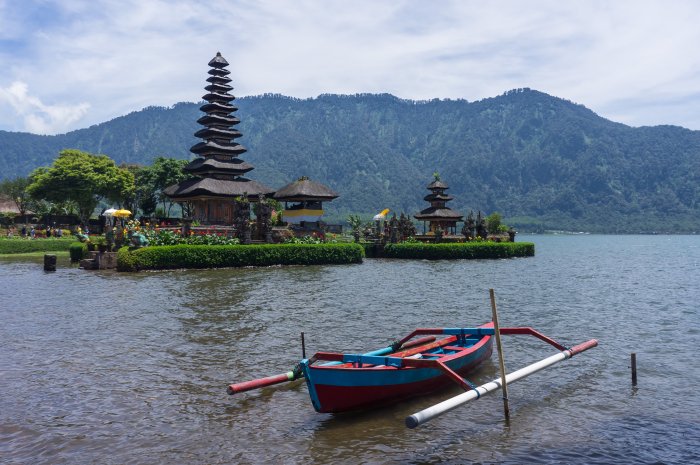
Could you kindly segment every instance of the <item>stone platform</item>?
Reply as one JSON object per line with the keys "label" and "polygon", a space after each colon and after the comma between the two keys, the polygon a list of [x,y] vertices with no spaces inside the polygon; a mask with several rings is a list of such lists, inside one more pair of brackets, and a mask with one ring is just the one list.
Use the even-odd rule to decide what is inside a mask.
{"label": "stone platform", "polygon": [[106,252],[90,251],[87,258],[80,261],[80,267],[87,270],[108,269],[116,269],[117,263],[117,252]]}

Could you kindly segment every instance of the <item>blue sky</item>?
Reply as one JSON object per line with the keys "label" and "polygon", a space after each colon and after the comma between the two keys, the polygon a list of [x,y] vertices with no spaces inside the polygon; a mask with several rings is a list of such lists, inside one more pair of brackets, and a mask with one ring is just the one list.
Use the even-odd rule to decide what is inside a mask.
{"label": "blue sky", "polygon": [[210,60],[219,50],[229,62],[236,97],[275,92],[296,97],[315,97],[323,93],[390,93],[406,99],[461,98],[472,101],[495,96],[513,88],[529,87],[582,104],[606,118],[633,126],[669,124],[700,130],[700,1],[664,0],[609,1],[539,0],[516,1],[284,0],[109,0],[0,0],[0,130],[55,134],[86,127],[150,106],[170,106],[180,101],[200,101]]}

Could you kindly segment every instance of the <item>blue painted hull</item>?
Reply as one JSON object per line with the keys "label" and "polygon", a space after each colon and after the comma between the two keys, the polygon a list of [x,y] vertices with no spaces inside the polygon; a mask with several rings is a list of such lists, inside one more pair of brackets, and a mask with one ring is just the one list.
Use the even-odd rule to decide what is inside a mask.
{"label": "blue painted hull", "polygon": [[[441,369],[433,367],[401,367],[382,365],[359,366],[351,363],[330,365],[314,364],[305,361],[301,364],[312,402],[317,412],[341,412],[364,409],[396,402],[435,391],[454,383]],[[476,368],[482,362],[491,356],[493,348],[493,336],[483,335],[464,339],[454,336],[449,337],[440,342],[439,346],[409,358],[438,359],[453,371],[463,376]],[[491,324],[482,326],[488,328]]]}

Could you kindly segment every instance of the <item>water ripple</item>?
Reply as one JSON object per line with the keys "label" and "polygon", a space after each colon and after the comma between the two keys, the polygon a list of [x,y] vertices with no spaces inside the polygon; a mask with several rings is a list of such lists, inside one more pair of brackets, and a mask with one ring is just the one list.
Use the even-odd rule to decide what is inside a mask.
{"label": "water ripple", "polygon": [[[700,318],[696,309],[700,238],[693,236],[533,236],[538,254],[535,258],[489,261],[411,261],[367,260],[363,265],[153,272],[136,274],[90,273],[60,262],[57,273],[44,273],[39,260],[0,260],[0,322],[0,454],[6,464],[313,463],[687,463],[698,462],[700,401],[693,388],[700,380],[700,361],[693,352],[700,343]],[[489,288],[496,289],[502,325],[530,325],[570,345],[595,336],[600,347],[511,386],[511,422],[504,423],[500,396],[488,396],[413,431],[403,427],[403,417],[460,391],[453,389],[383,409],[348,415],[315,414],[302,381],[230,397],[225,394],[226,384],[290,370],[301,356],[300,332],[304,331],[308,354],[318,350],[361,351],[379,347],[419,326],[473,325],[490,320]],[[554,350],[532,339],[504,338],[508,371],[549,356]],[[471,381],[484,384],[497,376],[496,363],[488,360]],[[639,386],[630,386],[629,353],[637,353]]]}

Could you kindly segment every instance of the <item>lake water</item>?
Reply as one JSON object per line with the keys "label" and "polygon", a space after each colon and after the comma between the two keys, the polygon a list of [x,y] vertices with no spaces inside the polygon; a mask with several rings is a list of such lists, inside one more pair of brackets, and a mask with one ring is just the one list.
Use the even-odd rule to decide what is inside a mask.
{"label": "lake water", "polygon": [[[700,236],[518,236],[536,244],[536,257],[493,261],[396,261],[368,259],[361,265],[134,273],[86,272],[61,261],[56,273],[44,273],[40,260],[0,260],[0,461],[4,464],[164,464],[301,463],[335,464],[434,463],[700,463],[700,357],[696,354],[700,345]],[[600,346],[509,386],[511,421],[505,424],[500,394],[486,396],[411,431],[404,426],[404,417],[461,391],[457,388],[371,412],[340,415],[315,413],[303,381],[234,396],[226,395],[226,384],[289,371],[301,356],[299,332],[305,331],[308,354],[321,350],[361,352],[376,349],[420,326],[470,326],[491,320],[488,288],[495,288],[502,326],[530,325],[570,346],[597,337]],[[504,337],[506,367],[509,372],[555,353],[556,349],[527,336]],[[498,376],[496,355],[469,379],[479,385]],[[629,369],[631,352],[637,353],[639,383],[632,388]]]}

